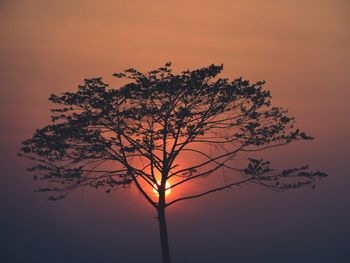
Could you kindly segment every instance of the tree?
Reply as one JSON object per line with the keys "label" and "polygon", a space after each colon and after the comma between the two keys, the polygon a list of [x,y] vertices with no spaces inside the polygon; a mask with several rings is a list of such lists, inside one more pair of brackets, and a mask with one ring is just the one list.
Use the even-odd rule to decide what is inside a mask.
{"label": "tree", "polygon": [[[288,116],[286,110],[271,105],[269,91],[263,89],[264,81],[254,83],[238,78],[231,81],[216,76],[222,71],[223,65],[212,65],[195,70],[187,70],[177,74],[172,74],[171,63],[145,74],[132,68],[113,75],[117,78],[128,79],[128,83],[119,88],[111,88],[99,78],[86,79],[76,92],[67,92],[60,95],[51,95],[49,100],[58,106],[52,110],[52,123],[37,130],[31,138],[23,142],[20,155],[31,159],[34,163],[28,170],[35,173],[34,179],[48,180],[50,187],[37,189],[41,192],[53,192],[50,200],[62,199],[73,190],[85,186],[103,188],[106,192],[123,187],[134,185],[151,206],[157,211],[163,263],[170,263],[170,258],[165,210],[178,202],[199,197],[234,186],[250,184],[256,184],[279,191],[303,187],[314,187],[317,178],[325,177],[326,173],[309,171],[307,166],[275,172],[267,161],[253,158],[252,154],[269,148],[282,146],[298,140],[311,140],[312,137],[294,128],[294,118]],[[230,178],[224,185],[215,186],[203,192],[187,196],[178,197],[168,202],[166,198],[166,191],[200,178],[218,175],[219,168],[229,172]],[[190,154],[194,164],[188,167],[182,167],[178,162],[180,156]],[[249,156],[244,164],[236,161],[238,157],[242,160],[242,155]],[[151,192],[153,188],[158,194],[157,200]],[[173,185],[168,185],[170,179]]]}

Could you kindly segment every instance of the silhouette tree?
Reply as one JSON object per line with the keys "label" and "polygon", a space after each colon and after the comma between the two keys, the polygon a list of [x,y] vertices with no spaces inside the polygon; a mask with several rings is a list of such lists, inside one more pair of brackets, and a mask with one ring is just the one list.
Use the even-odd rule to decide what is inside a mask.
{"label": "silhouette tree", "polygon": [[[294,128],[294,118],[287,116],[287,110],[270,105],[270,92],[263,89],[264,81],[253,83],[239,78],[232,81],[217,77],[222,70],[223,66],[212,65],[191,71],[187,70],[177,74],[172,73],[171,64],[167,62],[165,66],[144,74],[132,68],[113,75],[117,78],[129,79],[127,84],[115,89],[110,87],[99,78],[86,79],[76,92],[67,92],[61,95],[51,95],[49,100],[58,106],[52,110],[52,123],[43,128],[36,130],[32,138],[24,141],[20,154],[35,162],[28,170],[35,173],[34,179],[48,180],[50,187],[37,189],[41,192],[54,192],[48,199],[55,200],[63,198],[74,189],[85,186],[103,188],[106,192],[134,184],[147,202],[156,209],[160,232],[161,248],[163,263],[169,263],[170,259],[165,209],[178,202],[199,197],[234,186],[249,184],[255,184],[279,191],[309,186],[314,187],[316,179],[326,177],[326,173],[309,171],[307,166],[275,172],[270,166],[269,162],[251,157],[253,153],[271,148],[285,145],[297,140],[311,140],[312,137]],[[226,183],[192,195],[177,197],[168,202],[166,198],[166,191],[200,178],[218,175],[218,169],[223,169],[229,173]],[[182,167],[179,163],[179,156],[191,155],[192,165],[188,167]],[[242,157],[250,156],[242,166]],[[152,192],[152,187],[159,194],[156,198]],[[171,187],[166,183],[171,180]]]}

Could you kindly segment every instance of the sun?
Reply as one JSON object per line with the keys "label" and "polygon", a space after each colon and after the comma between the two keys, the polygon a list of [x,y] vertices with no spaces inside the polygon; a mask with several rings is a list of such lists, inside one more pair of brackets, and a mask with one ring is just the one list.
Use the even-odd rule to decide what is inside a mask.
{"label": "sun", "polygon": [[[165,196],[168,196],[171,192],[171,188],[170,188],[171,186],[169,182],[166,182],[165,189],[166,189],[165,194]],[[153,194],[154,192],[157,196],[158,194],[157,188],[158,188],[157,184],[158,184],[158,186],[161,182],[159,181],[158,180],[156,185],[155,183],[153,186]]]}

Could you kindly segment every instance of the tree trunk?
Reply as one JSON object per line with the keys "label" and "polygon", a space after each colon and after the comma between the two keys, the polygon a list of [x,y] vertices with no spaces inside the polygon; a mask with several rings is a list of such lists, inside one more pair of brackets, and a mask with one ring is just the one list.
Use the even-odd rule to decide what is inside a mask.
{"label": "tree trunk", "polygon": [[165,208],[163,207],[159,207],[158,210],[158,218],[160,234],[161,248],[162,259],[162,263],[171,263],[170,256],[168,240],[167,228],[166,221],[165,212]]}

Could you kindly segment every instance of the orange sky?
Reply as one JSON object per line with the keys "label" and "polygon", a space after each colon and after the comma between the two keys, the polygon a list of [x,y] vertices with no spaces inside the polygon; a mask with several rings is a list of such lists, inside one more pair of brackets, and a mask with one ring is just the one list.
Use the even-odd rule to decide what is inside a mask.
{"label": "orange sky", "polygon": [[[231,78],[242,76],[253,81],[264,79],[272,93],[274,103],[286,107],[297,119],[298,125],[316,137],[317,141],[300,146],[311,152],[332,148],[336,151],[344,149],[344,144],[338,144],[350,133],[350,122],[344,121],[349,113],[347,103],[350,93],[348,86],[349,52],[348,6],[345,1],[307,1],[257,1],[253,2],[241,1],[172,1],[109,1],[102,3],[85,0],[83,5],[77,1],[60,1],[56,2],[38,1],[34,4],[27,1],[19,1],[14,4],[4,1],[1,8],[0,29],[2,40],[0,44],[2,77],[1,100],[1,138],[27,136],[36,128],[46,123],[48,115],[47,97],[50,93],[72,90],[86,77],[103,76],[108,82],[112,81],[111,74],[128,67],[135,67],[142,70],[150,70],[172,60],[175,70],[198,67],[214,63],[224,63],[224,75]],[[304,155],[304,159],[312,158],[312,154]]]}
{"label": "orange sky", "polygon": [[[14,157],[20,142],[30,136],[35,129],[48,123],[49,109],[48,94],[74,90],[83,78],[101,76],[108,82],[112,82],[111,74],[131,66],[143,70],[151,70],[171,60],[175,71],[218,63],[224,63],[223,76],[232,78],[242,76],[252,81],[267,80],[266,88],[271,90],[273,103],[286,108],[296,117],[298,126],[316,137],[314,141],[293,145],[266,153],[277,166],[296,166],[308,163],[315,169],[323,170],[333,176],[320,183],[319,192],[302,195],[314,200],[308,207],[316,207],[317,212],[322,210],[321,199],[330,207],[336,203],[341,206],[348,195],[345,182],[350,183],[347,169],[350,153],[349,89],[350,77],[350,4],[345,0],[247,1],[218,0],[214,1],[153,1],[65,1],[34,1],[6,0],[0,2],[0,129],[1,161],[7,175],[8,189],[14,185],[22,185],[18,190],[28,199],[33,186],[30,180],[22,181],[24,161]],[[274,194],[254,190],[250,198],[244,193],[222,193],[212,199],[208,198],[174,208],[170,215],[173,219],[174,229],[181,229],[180,225],[185,219],[181,217],[185,211],[193,216],[206,216],[207,208],[216,201],[221,202],[219,207],[236,206],[237,211],[245,210],[236,199],[241,198],[251,205],[260,205],[256,201],[266,196],[270,200],[274,200]],[[86,203],[92,202],[92,207],[98,207],[97,201],[107,197],[95,194],[93,200],[85,195]],[[62,210],[69,210],[73,217],[76,203],[61,205]],[[12,169],[18,162],[22,165],[15,178],[10,177]],[[292,192],[284,200],[289,203],[294,198]],[[324,201],[324,196],[331,196],[336,188],[337,195]],[[209,215],[210,222],[219,224],[216,218]],[[194,204],[200,205],[198,211],[191,210]],[[35,198],[36,202],[42,202],[43,196]],[[109,206],[116,201],[108,199]],[[297,214],[306,212],[293,210]],[[30,187],[24,185],[30,182]]]}
{"label": "orange sky", "polygon": [[[112,73],[131,66],[144,70],[151,69],[172,60],[175,69],[193,68],[214,63],[224,63],[225,67],[224,74],[229,77],[242,76],[252,80],[265,79],[276,102],[290,109],[298,118],[300,123],[306,128],[312,128],[313,132],[332,132],[335,128],[338,132],[345,133],[349,132],[349,124],[342,121],[347,114],[346,99],[350,93],[347,87],[349,60],[349,7],[345,1],[178,1],[109,1],[102,3],[94,1],[84,1],[84,5],[76,1],[36,1],[34,5],[28,1],[6,1],[1,3],[0,29],[1,39],[0,43],[2,84],[1,93],[1,113],[8,126],[19,126],[11,121],[13,114],[28,114],[28,118],[37,115],[36,120],[44,120],[46,111],[26,110],[32,104],[45,106],[47,95],[51,92],[71,90],[85,77],[102,76],[109,80]],[[4,113],[8,110],[12,112],[11,117]],[[14,134],[5,130],[5,134]]]}

